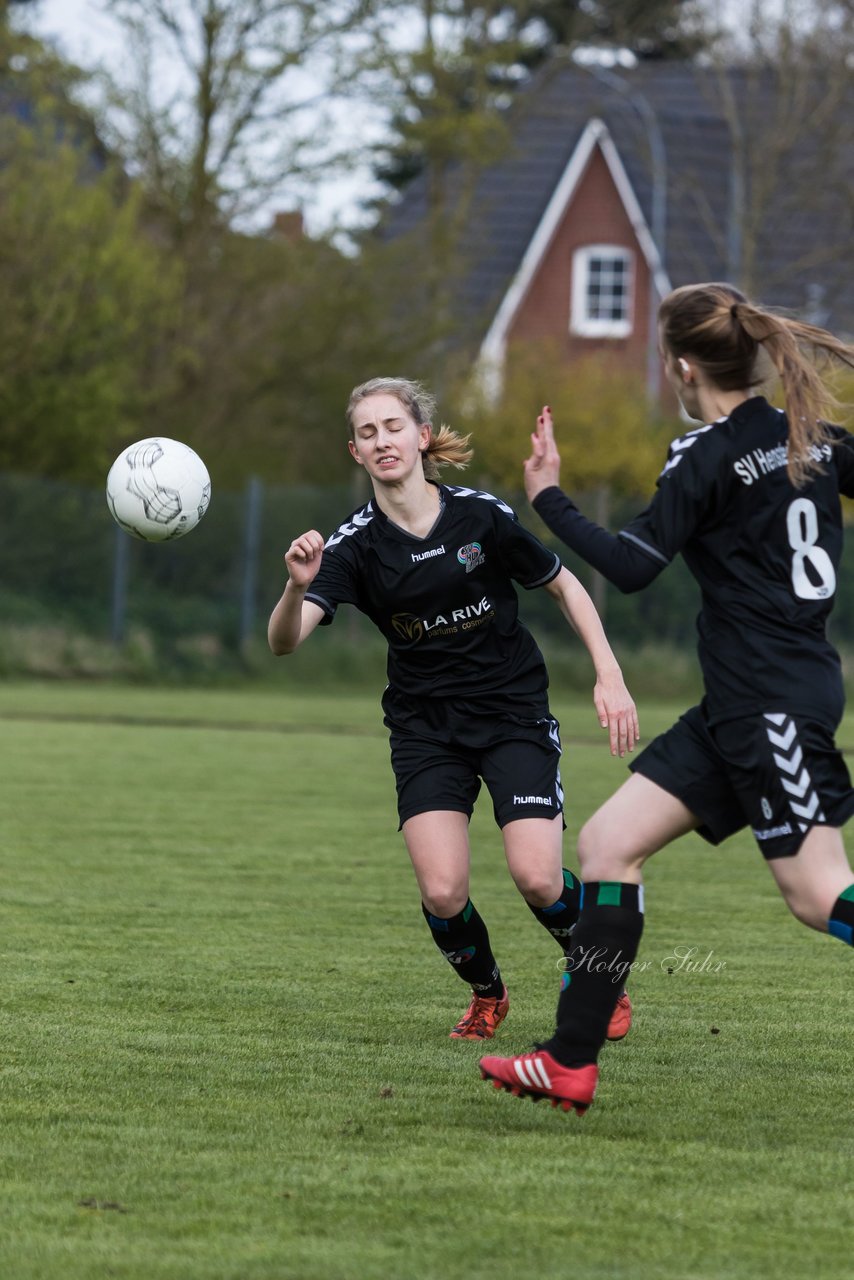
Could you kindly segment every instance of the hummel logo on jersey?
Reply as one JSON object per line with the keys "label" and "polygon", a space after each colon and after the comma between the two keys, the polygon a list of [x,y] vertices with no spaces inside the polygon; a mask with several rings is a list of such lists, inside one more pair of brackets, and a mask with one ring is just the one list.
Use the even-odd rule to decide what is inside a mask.
{"label": "hummel logo on jersey", "polygon": [[437,557],[445,554],[445,547],[442,545],[438,547],[421,553],[411,553],[411,559],[413,563],[416,563]]}
{"label": "hummel logo on jersey", "polygon": [[553,798],[534,795],[521,796],[513,794],[513,803],[518,805],[529,804],[542,804],[551,807],[554,803]]}

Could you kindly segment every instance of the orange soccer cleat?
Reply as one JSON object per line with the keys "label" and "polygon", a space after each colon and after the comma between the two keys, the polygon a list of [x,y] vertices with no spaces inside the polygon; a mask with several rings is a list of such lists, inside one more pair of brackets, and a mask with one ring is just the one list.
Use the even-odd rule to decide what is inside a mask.
{"label": "orange soccer cleat", "polygon": [[509,1011],[509,995],[505,985],[499,998],[483,997],[473,990],[470,1005],[460,1020],[449,1034],[451,1038],[477,1040],[491,1039]]}
{"label": "orange soccer cleat", "polygon": [[628,993],[624,990],[618,998],[614,1011],[611,1016],[607,1031],[607,1040],[612,1041],[620,1040],[626,1036],[632,1025],[632,1006]]}

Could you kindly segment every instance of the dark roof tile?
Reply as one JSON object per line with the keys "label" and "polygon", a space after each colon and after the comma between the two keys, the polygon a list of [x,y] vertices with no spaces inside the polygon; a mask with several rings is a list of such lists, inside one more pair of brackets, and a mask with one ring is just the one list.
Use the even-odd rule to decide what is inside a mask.
{"label": "dark roof tile", "polygon": [[[728,90],[739,105],[750,160],[747,184],[771,184],[761,216],[741,252],[755,255],[757,292],[764,302],[802,311],[812,306],[821,323],[842,332],[854,332],[854,278],[846,249],[851,232],[854,179],[854,149],[849,135],[836,138],[827,122],[845,114],[815,110],[815,127],[803,104],[795,118],[806,131],[789,141],[791,106],[769,75],[730,70],[726,75]],[[485,326],[512,279],[588,121],[597,116],[607,124],[646,220],[650,223],[653,192],[649,137],[638,106],[609,82],[614,73],[599,73],[557,60],[547,66],[520,92],[509,115],[510,142],[506,155],[479,175],[461,248],[466,267],[457,284],[457,298],[476,326]],[[615,73],[636,99],[640,93],[655,114],[668,163],[665,267],[673,286],[704,278],[739,278],[732,219],[734,148],[721,96],[719,72],[681,63],[644,63]],[[385,235],[416,234],[426,215],[426,183],[422,175],[411,184],[386,221]]]}

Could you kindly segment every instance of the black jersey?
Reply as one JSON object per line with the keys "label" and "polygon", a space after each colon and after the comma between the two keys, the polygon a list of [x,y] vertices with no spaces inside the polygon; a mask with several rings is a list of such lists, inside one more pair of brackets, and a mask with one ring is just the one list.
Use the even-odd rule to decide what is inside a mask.
{"label": "black jersey", "polygon": [[388,677],[391,687],[413,696],[466,696],[543,708],[548,681],[544,661],[532,636],[519,620],[514,581],[527,589],[543,586],[557,577],[562,561],[521,525],[512,509],[495,496],[468,488],[439,485],[442,506],[437,521],[427,538],[418,538],[395,524],[372,502],[352,515],[327,539],[320,569],[305,596],[324,610],[323,623],[331,623],[339,604],[351,603],[373,620],[388,642]]}
{"label": "black jersey", "polygon": [[832,428],[831,442],[815,450],[823,467],[802,489],[794,489],[787,475],[788,426],[785,414],[757,396],[741,404],[729,417],[689,432],[672,442],[652,503],[618,535],[663,567],[680,551],[702,591],[702,609],[698,619],[699,649],[711,722],[779,708],[836,726],[843,710],[843,694],[839,658],[824,632],[833,605],[842,547],[841,493],[854,497],[854,438],[839,428]]}

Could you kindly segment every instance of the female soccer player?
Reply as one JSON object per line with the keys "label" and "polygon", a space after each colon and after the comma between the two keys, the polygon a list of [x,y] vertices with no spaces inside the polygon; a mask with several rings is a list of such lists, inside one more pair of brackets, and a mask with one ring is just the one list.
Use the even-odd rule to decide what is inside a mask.
{"label": "female soccer player", "polygon": [[[552,1038],[533,1054],[481,1060],[482,1073],[501,1087],[583,1112],[594,1098],[597,1060],[616,993],[606,954],[623,974],[636,955],[643,922],[642,866],[649,855],[693,829],[714,845],[748,824],[792,913],[806,925],[854,943],[854,879],[839,830],[854,811],[854,792],[834,736],[845,702],[839,657],[824,633],[836,586],[842,541],[839,493],[854,497],[854,437],[823,419],[833,400],[814,366],[818,355],[854,366],[854,349],[820,329],[782,317],[751,303],[729,284],[702,284],[678,289],[662,300],[658,334],[667,378],[690,416],[705,424],[674,440],[649,507],[615,537],[584,518],[558,486],[560,462],[548,407],[542,410],[525,470],[527,494],[542,518],[563,541],[626,593],[646,587],[680,551],[703,593],[697,631],[706,697],[631,762],[632,776],[583,828],[578,841],[584,896]],[[757,390],[776,371],[782,383],[786,413],[771,407]]]}
{"label": "female soccer player", "polygon": [[[589,596],[556,556],[521,526],[512,509],[488,493],[436,483],[440,463],[464,466],[472,455],[466,440],[447,428],[432,430],[433,400],[419,384],[399,378],[376,378],[354,389],[347,409],[350,454],[369,474],[374,500],[348,517],[326,541],[313,529],[294,539],[284,559],[290,577],[269,622],[268,639],[274,654],[290,654],[321,624],[331,624],[339,604],[351,603],[371,618],[388,642],[388,686],[383,696],[402,830],[421,894],[424,916],[438,948],[472,990],[471,1004],[449,1035],[456,1039],[491,1039],[510,1007],[484,922],[469,898],[468,822],[483,779],[490,793],[511,876],[533,913],[565,950],[579,910],[579,881],[562,867],[562,798],[558,726],[548,710],[546,669],[539,649],[519,619],[513,580],[528,589],[544,587],[589,649],[596,673],[594,701],[601,725],[608,728],[612,755],[632,750],[638,734],[637,713]],[[624,995],[610,1022],[609,1037],[619,1039],[630,1028],[631,1006]]]}

